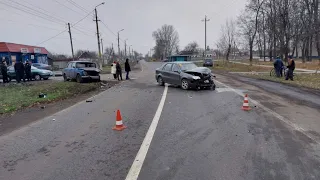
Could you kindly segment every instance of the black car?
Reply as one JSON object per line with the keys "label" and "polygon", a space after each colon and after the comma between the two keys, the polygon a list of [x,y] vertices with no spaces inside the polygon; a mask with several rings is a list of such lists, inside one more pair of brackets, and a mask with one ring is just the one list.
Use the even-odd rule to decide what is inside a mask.
{"label": "black car", "polygon": [[203,63],[203,66],[206,67],[206,66],[213,67],[213,60],[211,59],[205,59]]}
{"label": "black car", "polygon": [[199,67],[194,64],[195,63],[189,62],[169,62],[167,63],[166,63],[156,70],[156,73],[155,77],[159,85],[164,85],[166,83],[177,85],[181,86],[181,88],[187,90],[185,89],[193,88],[197,89],[202,88],[202,89],[206,88],[210,88],[215,91],[215,84],[213,80],[214,76],[211,72],[211,70],[205,67]]}

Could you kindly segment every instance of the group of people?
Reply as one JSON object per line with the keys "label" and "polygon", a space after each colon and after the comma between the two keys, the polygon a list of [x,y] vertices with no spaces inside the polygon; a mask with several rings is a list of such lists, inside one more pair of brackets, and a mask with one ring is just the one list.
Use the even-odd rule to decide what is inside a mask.
{"label": "group of people", "polygon": [[[120,61],[114,61],[112,65],[111,72],[113,75],[114,79],[118,79],[118,81],[123,80],[122,77],[122,68],[119,62]],[[131,79],[129,77],[129,73],[131,70],[130,64],[129,63],[129,59],[126,59],[125,65],[126,79],[127,80]]]}
{"label": "group of people", "polygon": [[[27,60],[25,64],[22,63],[22,61],[19,61],[14,64],[14,68],[16,76],[16,79],[17,83],[20,83],[22,79],[25,83],[27,78],[28,81],[30,81],[32,80],[31,65],[28,60]],[[6,60],[2,60],[1,64],[0,65],[1,72],[3,81],[3,83],[7,83],[9,82],[8,69],[7,65]]]}
{"label": "group of people", "polygon": [[[285,80],[293,80],[293,73],[295,69],[295,62],[292,57],[293,56],[288,56],[288,59],[287,72],[285,71]],[[285,66],[282,60],[278,55],[274,62],[274,66],[277,77],[283,77],[283,72],[285,69]]]}

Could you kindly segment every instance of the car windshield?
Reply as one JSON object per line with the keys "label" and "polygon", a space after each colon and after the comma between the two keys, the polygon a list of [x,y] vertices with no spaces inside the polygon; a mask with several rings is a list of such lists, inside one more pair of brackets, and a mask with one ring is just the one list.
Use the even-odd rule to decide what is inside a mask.
{"label": "car windshield", "polygon": [[197,66],[193,63],[182,63],[178,65],[180,66],[182,71],[185,71],[197,68]]}
{"label": "car windshield", "polygon": [[96,64],[94,63],[80,62],[81,63],[76,63],[76,68],[82,68],[91,67],[95,68],[96,66]]}
{"label": "car windshield", "polygon": [[212,62],[212,60],[210,59],[206,59],[205,62]]}

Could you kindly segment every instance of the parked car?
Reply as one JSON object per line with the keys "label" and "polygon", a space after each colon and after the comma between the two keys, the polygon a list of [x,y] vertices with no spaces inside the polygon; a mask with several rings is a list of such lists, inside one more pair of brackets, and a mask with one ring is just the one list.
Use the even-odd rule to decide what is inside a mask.
{"label": "parked car", "polygon": [[32,67],[33,66],[39,69],[52,70],[52,66],[50,65],[39,63],[32,63]]}
{"label": "parked car", "polygon": [[213,80],[214,76],[211,72],[211,70],[205,67],[197,67],[194,63],[190,62],[168,62],[161,67],[156,70],[155,77],[159,85],[163,85],[166,83],[177,85],[181,86],[182,89],[186,90],[190,88],[194,88],[197,89],[202,88],[202,89],[206,88],[210,88],[214,91],[216,86]]}
{"label": "parked car", "polygon": [[86,80],[95,81],[100,81],[100,71],[95,63],[87,61],[72,61],[68,63],[67,68],[66,68],[62,71],[63,77],[65,81],[71,80],[75,80],[79,83],[80,83]]}
{"label": "parked car", "polygon": [[[31,66],[31,73],[32,79],[39,80],[43,79],[44,80],[48,80],[49,78],[49,77],[53,76],[53,72],[48,70],[39,69],[33,66]],[[8,73],[9,81],[13,80],[11,79],[16,79],[16,74],[15,70],[13,66],[9,66],[8,69]]]}
{"label": "parked car", "polygon": [[213,67],[213,61],[210,57],[210,59],[205,59],[203,63],[203,66],[206,67],[206,66]]}

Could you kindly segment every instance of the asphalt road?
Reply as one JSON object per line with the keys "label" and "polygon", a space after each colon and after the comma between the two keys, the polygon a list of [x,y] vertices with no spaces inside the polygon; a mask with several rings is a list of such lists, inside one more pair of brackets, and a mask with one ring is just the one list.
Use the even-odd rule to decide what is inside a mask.
{"label": "asphalt road", "polygon": [[[83,180],[89,179],[106,180],[138,179],[143,180],[169,180],[173,179],[194,180],[220,179],[237,180],[276,179],[283,180],[290,179],[320,179],[320,165],[319,132],[316,128],[320,123],[315,120],[320,113],[315,104],[300,107],[305,108],[302,113],[308,112],[313,114],[304,114],[298,117],[308,116],[306,121],[288,118],[296,115],[289,112],[291,107],[282,105],[281,109],[275,110],[270,107],[275,105],[265,101],[266,97],[261,96],[262,91],[258,84],[252,84],[246,85],[242,82],[218,76],[218,80],[235,88],[229,87],[219,83],[217,91],[184,91],[175,87],[161,87],[156,84],[154,78],[154,70],[162,64],[141,62],[143,68],[141,72],[132,74],[133,80],[123,82],[92,98],[90,103],[82,102],[60,112],[15,131],[0,137],[0,179],[21,180],[47,179],[54,180],[62,180],[66,179]],[[247,112],[241,110],[243,99],[242,92],[255,92],[254,96],[255,100],[251,111]],[[117,108],[121,110],[124,123],[128,128],[120,133],[111,129],[115,124],[115,112]],[[275,98],[274,103],[281,105]],[[272,95],[270,100],[278,96]],[[268,97],[268,92],[262,92]]]}

